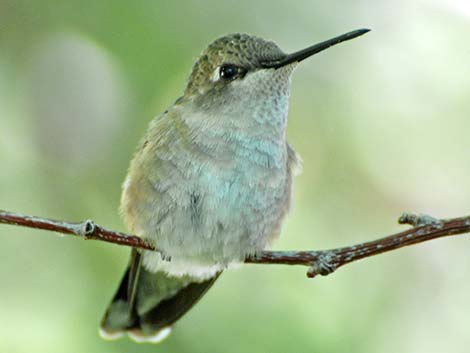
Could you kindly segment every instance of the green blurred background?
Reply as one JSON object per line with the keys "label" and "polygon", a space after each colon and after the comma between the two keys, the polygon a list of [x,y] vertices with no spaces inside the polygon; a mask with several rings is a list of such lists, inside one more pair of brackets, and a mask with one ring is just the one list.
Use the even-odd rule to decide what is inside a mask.
{"label": "green blurred background", "polygon": [[[304,172],[297,180],[294,207],[276,249],[315,249],[342,246],[371,239],[403,229],[395,221],[403,209],[443,217],[459,216],[469,212],[470,182],[470,4],[467,0],[331,1],[172,1],[51,1],[0,0],[0,209],[75,221],[90,218],[110,228],[125,230],[117,212],[122,182],[135,147],[151,118],[171,104],[182,92],[193,61],[208,42],[228,32],[246,32],[274,40],[286,51],[293,51],[353,29],[367,27],[374,30],[363,37],[331,49],[305,62],[294,74],[289,121],[288,138],[304,159]],[[102,341],[97,334],[99,320],[119,281],[130,249],[98,242],[89,242],[28,229],[0,226],[0,352],[414,352],[467,352],[470,345],[470,243],[467,237],[443,239],[349,265],[328,278],[306,279],[305,268],[253,265],[225,273],[205,298],[178,323],[171,337],[159,346],[136,344],[126,339],[113,342]]]}

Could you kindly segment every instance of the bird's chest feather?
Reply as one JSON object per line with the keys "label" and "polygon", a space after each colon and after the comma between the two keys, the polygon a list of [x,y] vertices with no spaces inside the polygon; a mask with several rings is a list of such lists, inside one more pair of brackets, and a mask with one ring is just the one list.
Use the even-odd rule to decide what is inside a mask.
{"label": "bird's chest feather", "polygon": [[[153,242],[162,252],[172,258],[172,267],[181,262],[182,271],[187,269],[187,264],[202,266],[216,263],[222,266],[238,261],[266,247],[280,233],[280,224],[288,207],[291,189],[287,145],[281,133],[279,138],[263,138],[251,136],[233,131],[211,129],[208,133],[184,139],[173,139],[166,144],[148,144],[134,160],[123,194],[122,211],[131,230]],[[161,262],[157,260],[147,266],[158,268]]]}
{"label": "bird's chest feather", "polygon": [[[233,154],[232,147],[218,148],[218,154],[209,157],[204,153],[196,153],[197,148],[193,149],[185,164],[187,173],[176,173],[172,181],[173,185],[167,189],[163,197],[173,200],[173,206],[159,225],[159,229],[156,233],[156,242],[173,256],[195,256],[201,258],[215,258],[215,260],[224,262],[243,257],[265,247],[267,240],[272,234],[283,212],[286,202],[286,195],[290,194],[286,164],[287,155],[285,144],[268,159],[266,153],[238,149],[242,154]],[[228,153],[231,158],[226,158]]]}
{"label": "bird's chest feather", "polygon": [[282,200],[286,191],[286,168],[267,168],[247,160],[232,163],[229,168],[223,168],[213,167],[202,170],[198,180],[198,188],[205,197],[203,206],[208,218],[212,218],[224,226],[228,232],[233,231],[239,233],[243,228],[248,232],[257,232],[260,237],[259,230],[266,227],[276,213],[278,208],[282,206]]}
{"label": "bird's chest feather", "polygon": [[[227,223],[240,222],[248,222],[247,227],[255,227],[250,222],[264,223],[262,215],[268,212],[275,212],[276,206],[280,203],[285,191],[287,176],[287,146],[282,134],[277,138],[259,129],[249,133],[243,127],[217,129],[216,127],[193,141],[199,151],[203,153],[201,168],[197,177],[199,187],[206,196],[207,211]],[[239,120],[235,122],[241,124]]]}

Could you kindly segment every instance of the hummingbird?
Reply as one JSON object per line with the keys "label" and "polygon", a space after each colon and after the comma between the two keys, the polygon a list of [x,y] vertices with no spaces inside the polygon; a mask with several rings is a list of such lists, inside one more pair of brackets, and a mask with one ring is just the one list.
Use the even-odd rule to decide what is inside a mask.
{"label": "hummingbird", "polygon": [[369,29],[358,29],[289,54],[284,53],[274,42],[246,34],[229,34],[213,41],[201,54],[195,63],[182,96],[164,112],[152,120],[131,162],[123,187],[120,210],[125,223],[131,232],[155,247],[158,251],[132,249],[129,264],[119,287],[102,320],[100,330],[101,336],[108,339],[117,338],[127,333],[130,338],[138,342],[160,342],[171,332],[173,324],[203,296],[224,270],[238,266],[247,258],[267,249],[280,234],[283,221],[291,205],[294,176],[301,171],[301,159],[286,139],[288,108],[292,73],[299,62],[334,45],[364,35]]}

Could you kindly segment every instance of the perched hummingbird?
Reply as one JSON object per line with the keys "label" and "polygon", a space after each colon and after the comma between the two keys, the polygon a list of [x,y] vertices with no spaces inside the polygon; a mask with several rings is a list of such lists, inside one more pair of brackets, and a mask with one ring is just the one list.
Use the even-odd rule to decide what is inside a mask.
{"label": "perched hummingbird", "polygon": [[291,75],[298,62],[331,46],[359,36],[370,30],[359,29],[328,40],[291,54],[286,54],[273,42],[245,34],[231,34],[217,39],[204,50],[194,65],[183,95],[161,115],[153,119],[133,158],[123,186],[121,213],[130,231],[156,247],[160,252],[133,249],[129,265],[120,285],[102,320],[100,333],[105,338],[116,338],[126,333],[137,341],[159,342],[170,333],[172,325],[200,299],[225,269],[241,263],[248,257],[268,248],[279,235],[283,221],[291,203],[293,177],[301,168],[300,158],[286,140],[286,131]]}

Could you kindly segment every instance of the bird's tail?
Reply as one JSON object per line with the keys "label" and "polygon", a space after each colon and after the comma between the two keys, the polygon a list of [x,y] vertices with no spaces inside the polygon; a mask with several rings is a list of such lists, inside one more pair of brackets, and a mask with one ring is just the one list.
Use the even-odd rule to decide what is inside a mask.
{"label": "bird's tail", "polygon": [[106,311],[101,323],[100,332],[101,336],[106,339],[117,339],[126,333],[133,339],[140,342],[161,342],[171,331],[172,325],[194,305],[201,298],[217,279],[218,275],[202,282],[195,282],[193,277],[172,277],[162,272],[151,273],[142,266],[140,253],[133,249],[129,266],[113,299]]}

